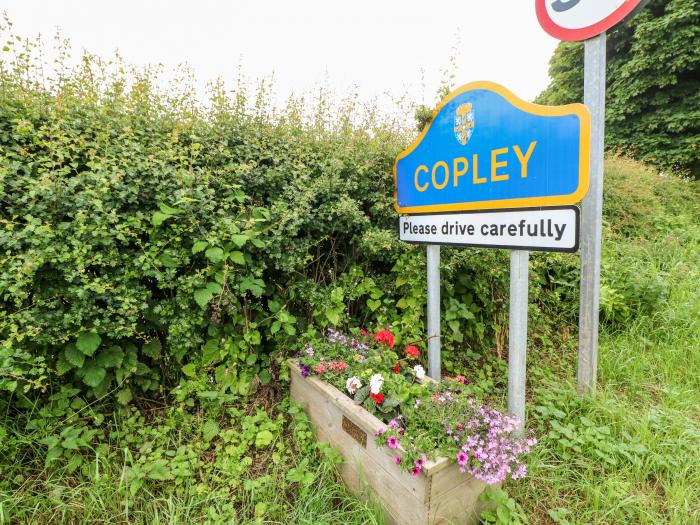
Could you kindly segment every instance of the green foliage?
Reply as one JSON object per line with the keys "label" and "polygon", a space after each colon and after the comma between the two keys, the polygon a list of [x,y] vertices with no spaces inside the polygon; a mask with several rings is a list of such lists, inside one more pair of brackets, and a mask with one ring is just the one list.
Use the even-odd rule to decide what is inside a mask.
{"label": "green foliage", "polygon": [[[653,163],[661,167],[672,168],[697,177],[700,172],[700,46],[700,7],[697,0],[651,0],[647,6],[628,23],[617,27],[609,33],[606,108],[606,142],[609,149]],[[558,46],[550,62],[551,85],[536,99],[540,103],[553,105],[583,100],[583,43],[564,43]]]}
{"label": "green foliage", "polygon": [[[57,77],[40,77],[37,44],[16,39],[4,27],[9,49],[2,53],[0,87],[0,252],[0,388],[35,398],[61,385],[76,388],[93,400],[108,396],[126,405],[136,397],[162,397],[182,380],[193,381],[178,392],[198,392],[197,396],[248,395],[259,383],[268,383],[276,349],[296,344],[297,335],[312,325],[322,327],[381,323],[417,341],[424,337],[424,252],[396,240],[390,167],[397,152],[409,141],[409,133],[369,111],[361,122],[351,100],[334,114],[323,102],[311,119],[301,101],[292,100],[282,111],[265,106],[266,85],[253,97],[241,83],[230,97],[222,85],[213,85],[208,106],[197,103],[188,84],[172,86],[178,96],[155,89],[159,79],[152,71],[132,71],[118,61],[113,67],[88,54],[71,70],[63,46],[58,49]],[[442,342],[447,371],[458,366],[453,356],[461,347],[491,346],[505,321],[503,307],[507,280],[502,253],[445,250],[444,306],[450,326]]]}
{"label": "green foliage", "polygon": [[529,523],[528,519],[520,505],[503,490],[500,488],[487,487],[480,497],[480,501],[485,503],[489,506],[481,515],[481,522],[485,524],[504,525],[525,525]]}
{"label": "green foliage", "polygon": [[535,100],[538,104],[559,105],[577,102],[583,102],[583,83],[584,77],[583,44],[579,42],[561,42],[556,48],[550,60],[549,67],[550,84]]}
{"label": "green foliage", "polygon": [[[307,416],[287,399],[274,398],[275,409],[249,411],[243,405],[225,405],[209,412],[208,417],[190,412],[185,406],[176,405],[149,419],[133,407],[116,410],[110,422],[86,406],[76,411],[64,405],[68,418],[51,418],[42,407],[26,424],[2,419],[0,454],[3,478],[0,482],[0,523],[60,522],[65,523],[152,523],[168,516],[171,523],[279,523],[310,511],[319,522],[333,523],[337,512],[350,524],[381,523],[381,514],[352,498],[338,481],[334,466],[338,461],[337,453],[326,445],[315,443]],[[49,448],[45,464],[31,448],[38,443]],[[23,460],[18,464],[8,462],[6,452],[12,450]],[[261,397],[261,406],[266,405],[270,397]],[[70,392],[59,398],[66,404]]]}

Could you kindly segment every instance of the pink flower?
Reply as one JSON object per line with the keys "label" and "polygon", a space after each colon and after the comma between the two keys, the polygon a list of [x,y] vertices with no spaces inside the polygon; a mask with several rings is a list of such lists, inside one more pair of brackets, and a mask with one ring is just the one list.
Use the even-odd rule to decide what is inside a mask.
{"label": "pink flower", "polygon": [[347,369],[348,365],[346,362],[342,361],[332,361],[328,363],[328,368],[332,371],[337,372],[341,372]]}
{"label": "pink flower", "polygon": [[394,436],[390,436],[386,441],[387,446],[392,449],[396,449],[398,446],[398,441],[396,437]]}
{"label": "pink flower", "polygon": [[394,457],[394,463],[398,465],[399,465],[401,461],[401,457],[397,455],[397,456]]}
{"label": "pink flower", "polygon": [[526,466],[522,463],[512,475],[513,479],[515,479],[522,478],[526,476]]}
{"label": "pink flower", "polygon": [[426,460],[420,459],[417,460],[415,460],[414,465],[415,465],[411,473],[413,477],[417,477],[421,471]]}
{"label": "pink flower", "polygon": [[317,364],[314,370],[315,370],[315,372],[320,374],[325,372],[326,369],[324,363],[321,362]]}
{"label": "pink flower", "polygon": [[457,454],[457,461],[460,466],[464,466],[467,464],[468,460],[468,456],[465,452],[461,451],[460,450]]}

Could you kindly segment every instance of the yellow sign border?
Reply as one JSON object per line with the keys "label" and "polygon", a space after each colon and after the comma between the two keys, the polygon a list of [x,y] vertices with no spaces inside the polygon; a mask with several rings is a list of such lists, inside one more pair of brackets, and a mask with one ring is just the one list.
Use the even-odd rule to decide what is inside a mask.
{"label": "yellow sign border", "polygon": [[[462,86],[451,92],[441,101],[433,112],[430,120],[416,140],[395,158],[393,167],[394,187],[394,208],[399,213],[414,213],[460,211],[490,209],[570,205],[579,202],[587,193],[589,185],[590,139],[590,113],[585,105],[578,103],[556,106],[541,105],[522,100],[502,85],[488,81],[475,81]],[[477,89],[488,90],[499,94],[515,107],[530,114],[541,116],[562,116],[574,114],[579,117],[580,126],[579,173],[579,183],[577,188],[572,194],[508,199],[418,206],[399,207],[398,202],[396,168],[399,160],[410,154],[422,141],[440,110],[453,99],[463,93]]]}

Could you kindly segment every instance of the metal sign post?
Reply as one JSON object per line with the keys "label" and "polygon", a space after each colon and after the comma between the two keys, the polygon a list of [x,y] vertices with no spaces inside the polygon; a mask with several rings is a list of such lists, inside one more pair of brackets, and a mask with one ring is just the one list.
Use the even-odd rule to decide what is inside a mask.
{"label": "metal sign post", "polygon": [[437,381],[441,380],[441,358],[440,354],[441,350],[440,331],[440,245],[427,245],[427,314],[428,356],[428,375]]}
{"label": "metal sign post", "polygon": [[508,411],[519,418],[520,422],[516,434],[521,436],[524,429],[525,417],[526,365],[527,341],[528,282],[528,274],[529,252],[524,250],[512,250],[510,254],[510,294],[509,317],[508,383]]}
{"label": "metal sign post", "polygon": [[604,144],[606,58],[606,31],[631,18],[644,7],[648,0],[603,1],[557,0],[535,0],[535,9],[538,20],[545,31],[555,38],[566,41],[584,41],[584,103],[591,113],[590,164],[590,190],[582,201],[580,303],[578,365],[577,375],[579,394],[594,394],[596,386],[599,318],[600,274],[602,224],[603,166]]}
{"label": "metal sign post", "polygon": [[577,378],[580,393],[594,394],[596,385],[598,341],[602,220],[605,103],[606,57],[606,35],[604,32],[585,41],[584,58],[584,103],[589,109],[591,116],[590,169],[589,190],[582,202],[580,304],[578,365]]}

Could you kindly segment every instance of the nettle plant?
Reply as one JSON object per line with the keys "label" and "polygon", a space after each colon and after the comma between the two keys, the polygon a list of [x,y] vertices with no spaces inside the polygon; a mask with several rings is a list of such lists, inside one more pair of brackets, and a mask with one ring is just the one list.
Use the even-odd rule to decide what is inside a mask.
{"label": "nettle plant", "polygon": [[428,459],[443,456],[453,458],[459,465],[460,471],[490,484],[526,476],[524,458],[537,441],[532,433],[522,438],[515,436],[514,432],[519,424],[518,418],[502,412],[490,405],[481,403],[472,395],[476,392],[464,376],[447,377],[440,383],[427,378],[418,343],[396,344],[397,338],[391,331],[384,329],[372,334],[362,329],[348,336],[328,329],[325,336],[306,342],[296,356],[303,377],[316,375],[346,393],[356,402],[388,424],[375,434],[378,445],[387,447],[393,451],[395,463],[415,476],[419,475]]}

